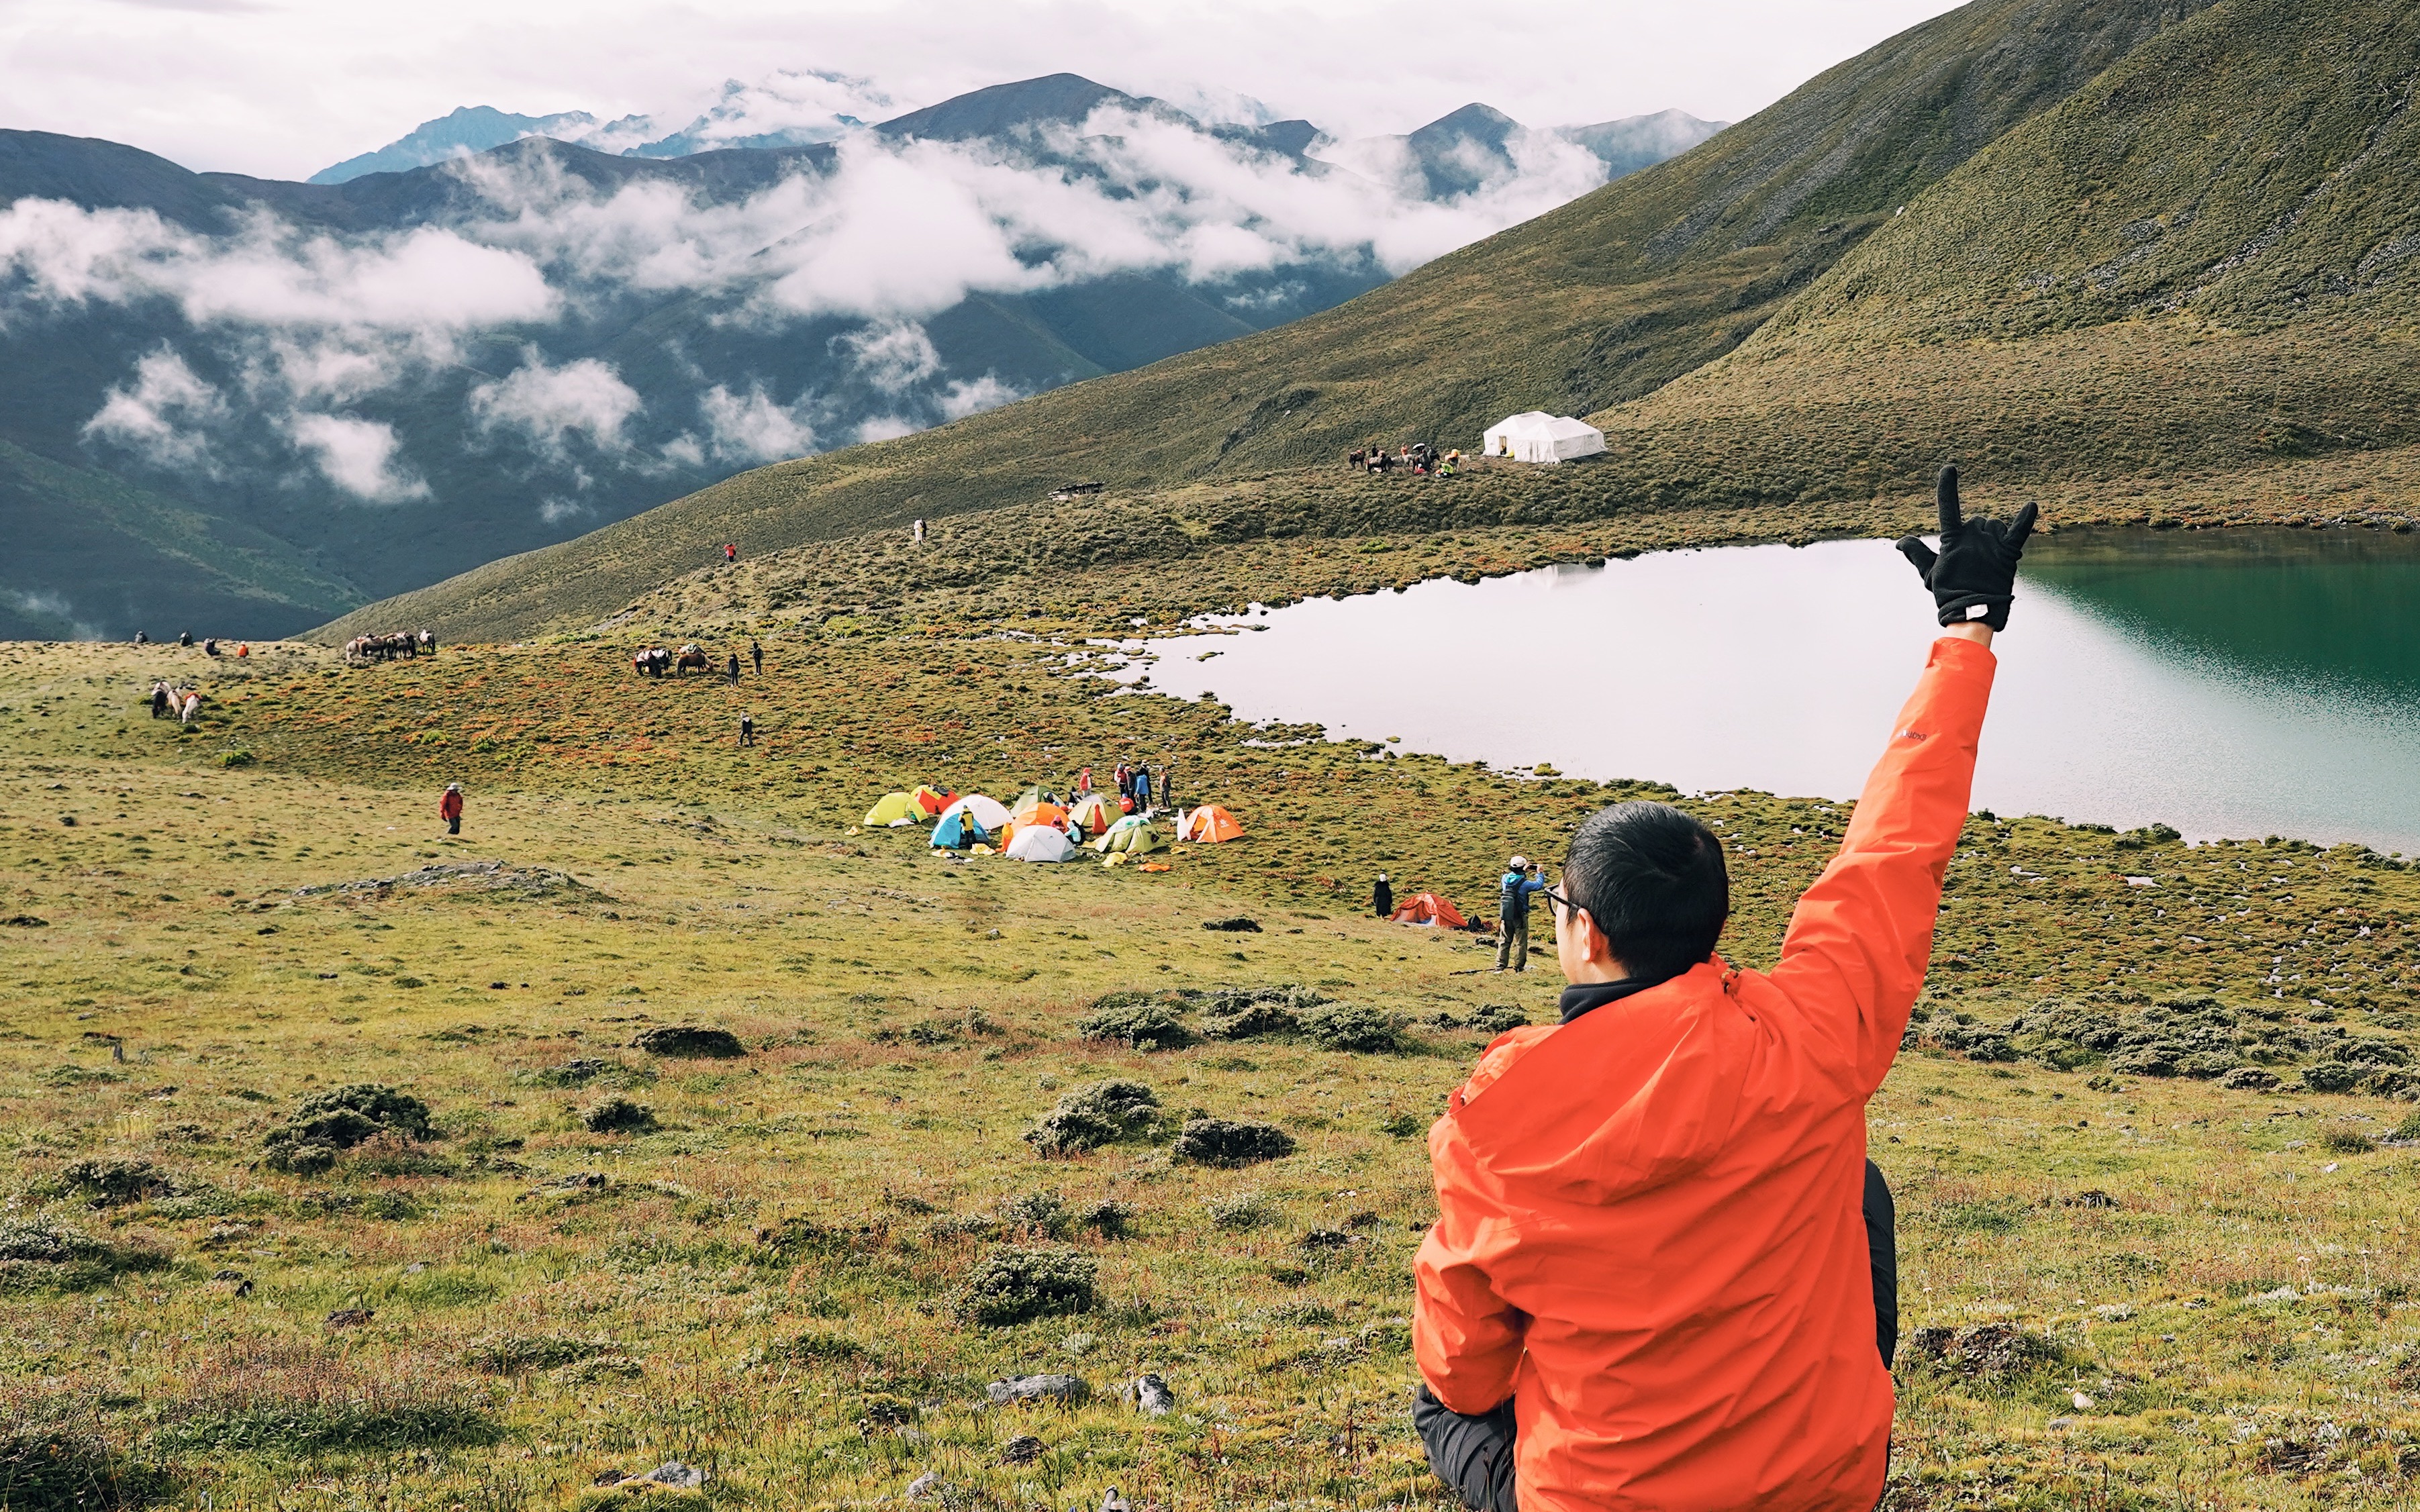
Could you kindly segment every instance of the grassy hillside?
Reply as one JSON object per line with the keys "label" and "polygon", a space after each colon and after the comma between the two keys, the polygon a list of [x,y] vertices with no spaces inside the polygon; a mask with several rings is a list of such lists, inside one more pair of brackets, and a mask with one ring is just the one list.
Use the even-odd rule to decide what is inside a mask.
{"label": "grassy hillside", "polygon": [[527,627],[622,602],[697,564],[726,539],[755,554],[892,523],[1035,501],[1058,482],[1093,477],[1135,493],[1206,480],[1243,480],[1327,461],[1373,438],[1474,443],[1485,423],[1520,408],[1580,413],[1646,394],[1732,349],[1898,209],[2007,131],[2065,100],[2193,8],[2165,0],[1977,0],[1833,69],[1767,110],[1694,149],[1321,315],[1270,332],[1082,384],[913,437],[756,471],[581,539],[489,568],[354,619]]}
{"label": "grassy hillside", "polygon": [[1859,497],[1949,456],[2048,486],[2269,467],[2282,458],[2407,446],[2420,436],[2420,122],[2412,106],[2420,69],[2420,13],[2371,0],[2230,0],[2149,42],[2063,105],[2011,131],[1916,199],[1732,353],[1640,401],[1600,416],[1630,488],[1698,501]]}
{"label": "grassy hillside", "polygon": [[[1054,646],[994,633],[837,623],[814,643],[771,636],[762,679],[637,682],[613,645],[573,640],[347,671],[307,648],[270,647],[240,667],[124,645],[0,649],[0,1494],[12,1506],[426,1506],[863,1508],[935,1472],[964,1508],[1098,1507],[1109,1487],[1167,1512],[1264,1506],[1447,1510],[1407,1427],[1409,1257],[1434,1211],[1420,1135],[1503,1012],[1544,1020],[1554,980],[1485,977],[1485,942],[1361,918],[1371,872],[1479,903],[1507,844],[1553,856],[1581,813],[1638,786],[1528,780],[1234,723],[1217,706],[1104,693]],[[1960,848],[1916,1041],[1870,1108],[1873,1151],[1898,1195],[1903,1310],[1892,1510],[2408,1506],[2420,1459],[2412,1070],[2420,872],[2350,847],[2178,841],[1978,816]],[[1244,842],[1183,850],[1166,873],[937,857],[919,830],[854,830],[876,792],[923,777],[1001,792],[1126,756],[1163,756],[1246,820]],[[1096,999],[1283,984],[1371,1010],[1392,1036],[1343,1048],[1295,1033],[1151,1050],[1085,1028]],[[1845,820],[1838,805],[1740,793],[1687,801],[1730,838],[1737,906],[1725,952],[1759,966]],[[307,1171],[263,1159],[315,1098],[366,1082],[424,1101],[427,1126],[372,1136]],[[1046,1160],[1022,1137],[1063,1096],[1112,1076],[1148,1085],[1170,1119],[1103,1149]],[[955,1300],[980,1269],[1036,1249],[1093,1282],[1078,1311],[1016,1319],[962,1314]],[[1196,1111],[1278,1125],[1293,1152],[1238,1170],[1180,1159],[1167,1127]],[[191,733],[144,717],[137,696],[158,675],[200,680],[208,713]],[[1080,1405],[991,1408],[986,1383],[1048,1370],[1087,1382]],[[649,1053],[640,1036],[676,1024],[728,1029],[744,1055],[698,1060]],[[675,1458],[710,1472],[708,1495],[595,1489]],[[1174,1410],[1146,1417],[1116,1394],[1144,1370],[1168,1381]],[[472,795],[464,836],[442,835],[434,795],[452,778]],[[1187,1035],[1208,1026],[1200,997],[1160,1000]],[[730,739],[752,707],[763,743]]]}

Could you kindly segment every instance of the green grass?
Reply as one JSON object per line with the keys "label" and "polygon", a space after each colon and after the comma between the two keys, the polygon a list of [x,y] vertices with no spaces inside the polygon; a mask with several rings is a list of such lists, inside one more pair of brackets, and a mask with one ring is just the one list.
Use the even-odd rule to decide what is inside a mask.
{"label": "green grass", "polygon": [[[360,671],[288,647],[209,671],[206,726],[182,736],[133,711],[151,676],[202,666],[170,648],[14,646],[0,651],[0,912],[47,921],[0,932],[0,1144],[16,1209],[165,1256],[165,1266],[0,1296],[0,1368],[46,1411],[82,1403],[58,1475],[168,1476],[178,1498],[338,1508],[369,1488],[404,1505],[566,1506],[602,1472],[703,1463],[740,1505],[862,1504],[937,1469],[974,1505],[1096,1504],[1109,1484],[1165,1506],[1445,1504],[1404,1426],[1409,1256],[1432,1210],[1420,1135],[1506,1006],[1543,1020],[1555,982],[1483,976],[1487,946],[1358,917],[1370,873],[1477,902],[1505,844],[1541,854],[1613,790],[1314,743],[1270,749],[1211,706],[1098,693],[1043,642],[872,622],[772,643],[765,683],[637,682],[611,646],[575,640]],[[2006,1371],[1982,1343],[1904,1353],[1895,1506],[2177,1505],[2353,1507],[2408,1501],[2418,1165],[2401,1144],[2393,1056],[2415,1049],[2407,936],[2420,918],[2420,873],[2352,848],[2220,844],[1978,818],[1957,864],[1916,1042],[1871,1108],[1872,1146],[1900,1196],[1907,1330],[2011,1325],[2037,1343]],[[1144,748],[1175,752],[1190,789],[1235,807],[1251,837],[1178,853],[1168,873],[936,859],[914,831],[853,831],[875,795],[917,777],[1001,792]],[[1741,794],[1691,801],[1740,846],[1731,957],[1761,965],[1846,818],[1839,806]],[[312,1099],[358,1082],[397,1087],[428,1104],[434,1139],[372,1138],[308,1178],[270,1169],[267,1140]],[[1308,1033],[1215,1041],[1206,990],[1282,982],[1374,1011],[1399,1039],[1392,1053],[1322,1048]],[[1148,1086],[1164,1117],[1091,1152],[1045,1158],[1023,1135],[1073,1091],[1109,1079]],[[1178,1128],[1195,1116],[1276,1125],[1294,1151],[1235,1169],[1171,1157]],[[1150,1051],[1084,1027],[1107,995],[1164,1005],[1196,1042]],[[2278,1074],[2278,1093],[2118,1070],[2172,1043]],[[1082,1375],[1095,1395],[1077,1409],[980,1410],[985,1381],[1051,1369]],[[630,1048],[644,1029],[686,1023],[734,1030],[744,1057],[669,1060]],[[1177,1412],[1140,1418],[1112,1391],[1145,1368],[1171,1382]],[[616,1094],[650,1107],[656,1129],[594,1132],[586,1115]],[[473,796],[464,838],[443,838],[434,796],[454,777]],[[2293,1090],[2316,1065],[2357,1067],[2351,1092]],[[1418,822],[1431,811],[1503,813],[1502,833]],[[729,743],[739,707],[758,710],[762,745]],[[1044,1458],[1002,1466],[999,1448],[1030,1432]],[[1243,913],[1260,934],[1201,929]]]}

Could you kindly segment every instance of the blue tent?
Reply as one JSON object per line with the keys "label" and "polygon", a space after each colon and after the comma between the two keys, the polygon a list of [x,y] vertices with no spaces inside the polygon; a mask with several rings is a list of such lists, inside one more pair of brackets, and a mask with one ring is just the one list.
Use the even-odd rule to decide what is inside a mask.
{"label": "blue tent", "polygon": [[979,842],[989,843],[993,838],[965,808],[954,808],[942,816],[933,831],[931,844],[937,848],[962,849]]}

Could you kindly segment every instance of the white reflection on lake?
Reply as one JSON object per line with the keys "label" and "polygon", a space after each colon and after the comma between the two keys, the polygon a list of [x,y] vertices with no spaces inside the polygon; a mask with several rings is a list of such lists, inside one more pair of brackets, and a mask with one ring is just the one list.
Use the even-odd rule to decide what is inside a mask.
{"label": "white reflection on lake", "polygon": [[[1437,579],[1397,593],[1312,601],[1223,624],[1267,625],[1264,631],[1149,641],[1153,690],[1187,698],[1212,693],[1246,719],[1324,724],[1329,733],[1507,767],[1548,764],[1574,777],[1662,780],[1694,793],[1748,787],[1796,796],[1854,797],[1885,741],[1935,633],[1926,594],[1889,542],[1856,541],[1666,552],[1593,567],[1562,566],[1470,584]],[[2287,836],[2420,853],[2420,690],[2241,660],[2055,581],[2022,579],[2009,630],[1995,644],[2001,663],[1977,778],[1976,807],[2130,826],[2161,820],[2195,838]],[[2260,592],[2238,561],[2225,582],[2230,595]]]}

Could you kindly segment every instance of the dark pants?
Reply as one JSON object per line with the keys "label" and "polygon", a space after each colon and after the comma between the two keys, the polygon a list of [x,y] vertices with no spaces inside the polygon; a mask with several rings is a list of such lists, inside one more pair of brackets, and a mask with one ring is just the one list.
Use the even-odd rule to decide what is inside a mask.
{"label": "dark pants", "polygon": [[[1465,1505],[1478,1512],[1516,1512],[1514,1455],[1516,1435],[1513,1401],[1510,1398],[1483,1415],[1458,1414],[1443,1405],[1423,1382],[1416,1392],[1412,1416],[1433,1471],[1458,1492]],[[1898,1295],[1894,1202],[1881,1172],[1869,1160],[1866,1165],[1862,1209],[1868,1240],[1878,1347],[1886,1369],[1894,1358],[1898,1335]]]}
{"label": "dark pants", "polygon": [[448,831],[449,835],[459,835],[461,822],[460,815],[447,817]]}

